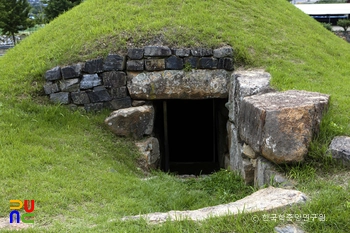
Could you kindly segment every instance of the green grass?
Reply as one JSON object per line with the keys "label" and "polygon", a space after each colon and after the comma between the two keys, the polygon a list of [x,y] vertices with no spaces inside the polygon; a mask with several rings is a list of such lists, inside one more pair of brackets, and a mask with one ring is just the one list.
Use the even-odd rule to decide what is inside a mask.
{"label": "green grass", "polygon": [[[160,0],[151,1],[135,0],[87,0],[81,4],[32,34],[0,59],[0,184],[1,190],[0,217],[9,217],[9,199],[36,199],[35,227],[25,232],[239,232],[273,232],[273,227],[283,222],[263,221],[253,222],[252,214],[209,219],[201,223],[185,221],[160,225],[147,225],[144,221],[124,222],[119,221],[122,216],[148,212],[191,209],[232,201],[254,191],[242,185],[235,174],[224,171],[206,178],[183,181],[167,174],[155,173],[156,178],[145,181],[142,174],[134,164],[139,155],[130,140],[113,136],[102,124],[109,112],[103,112],[96,115],[71,112],[63,107],[50,104],[42,95],[43,75],[46,70],[58,65],[70,64],[114,52],[124,53],[128,47],[139,47],[157,42],[173,47],[210,47],[215,48],[228,44],[235,48],[236,66],[265,68],[273,76],[272,85],[280,90],[295,89],[324,92],[331,95],[331,107],[321,126],[321,133],[314,140],[306,163],[284,169],[287,175],[299,182],[296,187],[311,197],[306,205],[275,211],[281,214],[326,214],[327,222],[298,222],[307,232],[348,232],[350,211],[346,204],[350,201],[349,175],[343,167],[323,156],[332,137],[336,135],[350,135],[350,100],[349,95],[350,77],[349,72],[350,46],[311,18],[305,15],[285,0],[224,0],[220,1]],[[264,213],[257,213],[260,220]],[[340,177],[348,178],[341,181]]]}

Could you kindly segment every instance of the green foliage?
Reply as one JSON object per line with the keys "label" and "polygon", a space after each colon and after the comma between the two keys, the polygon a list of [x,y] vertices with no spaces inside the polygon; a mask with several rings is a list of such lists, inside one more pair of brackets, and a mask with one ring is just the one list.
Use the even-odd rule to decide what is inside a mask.
{"label": "green foliage", "polygon": [[67,11],[82,2],[82,0],[47,0],[49,1],[44,1],[48,3],[47,7],[44,10],[47,20],[50,21],[66,11]]}
{"label": "green foliage", "polygon": [[183,67],[184,71],[191,71],[192,69],[192,65],[188,62],[187,61],[184,65],[184,69]]}
{"label": "green foliage", "polygon": [[347,33],[347,29],[350,27],[350,20],[348,19],[340,19],[342,20],[338,20],[337,25],[343,28],[345,33],[346,31]]}
{"label": "green foliage", "polygon": [[321,23],[323,26],[325,28],[330,31],[332,31],[332,24],[330,23],[323,23],[325,22]]}
{"label": "green foliage", "polygon": [[13,39],[14,45],[16,42],[15,37],[15,33],[17,33],[21,30],[27,29],[29,27],[33,26],[33,23],[28,17],[31,7],[27,1],[28,0],[0,0],[0,28],[2,29],[2,33],[6,35],[11,35]]}

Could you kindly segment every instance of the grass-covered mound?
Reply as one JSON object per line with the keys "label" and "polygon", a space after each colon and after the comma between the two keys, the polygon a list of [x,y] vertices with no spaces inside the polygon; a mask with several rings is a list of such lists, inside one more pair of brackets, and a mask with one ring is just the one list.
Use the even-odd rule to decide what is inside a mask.
{"label": "grass-covered mound", "polygon": [[[322,127],[322,132],[310,155],[314,155],[319,159],[334,134],[350,134],[349,123],[350,102],[349,98],[350,75],[348,70],[350,57],[350,46],[284,0],[225,0],[221,1],[159,0],[154,1],[128,0],[86,0],[80,5],[56,19],[26,39],[0,59],[0,181],[1,193],[0,216],[9,217],[9,199],[35,199],[36,228],[32,232],[44,231],[55,232],[69,231],[74,232],[224,232],[271,232],[274,226],[282,222],[266,221],[253,222],[251,216],[218,218],[199,224],[190,222],[168,223],[161,226],[146,226],[144,222],[126,223],[111,220],[127,215],[174,209],[192,209],[234,200],[251,191],[243,186],[233,174],[222,172],[208,179],[184,182],[169,176],[158,174],[158,178],[145,181],[140,180],[140,173],[133,164],[138,155],[131,142],[124,139],[118,139],[105,130],[102,123],[108,112],[93,115],[71,112],[63,107],[49,104],[46,99],[38,96],[42,88],[44,72],[49,68],[106,55],[110,52],[120,52],[129,47],[136,47],[156,43],[177,47],[217,47],[228,44],[236,48],[236,66],[264,68],[272,74],[274,86],[280,90],[297,89],[323,92],[332,95],[332,108]],[[321,179],[319,169],[323,173],[334,172],[332,162],[319,167],[310,162],[289,170],[288,174],[299,181],[299,188],[313,196],[313,200],[303,207],[277,212],[284,214],[326,214],[327,222],[304,222],[305,230],[312,232],[345,232],[349,228],[347,203],[349,190],[348,182],[335,177],[333,182],[327,175]]]}

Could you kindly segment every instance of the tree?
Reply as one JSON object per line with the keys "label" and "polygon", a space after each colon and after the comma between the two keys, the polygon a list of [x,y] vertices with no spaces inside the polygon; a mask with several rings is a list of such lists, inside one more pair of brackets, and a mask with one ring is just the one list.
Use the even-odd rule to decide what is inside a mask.
{"label": "tree", "polygon": [[45,1],[42,1],[48,4],[44,11],[47,19],[50,21],[66,11],[81,3],[83,1],[81,0],[49,0]]}
{"label": "tree", "polygon": [[346,19],[342,19],[337,21],[337,26],[339,26],[343,28],[344,30],[344,34],[347,34],[347,30],[350,26],[350,20]]}
{"label": "tree", "polygon": [[2,33],[6,35],[12,36],[13,43],[16,44],[15,34],[19,32],[19,30],[24,30],[34,25],[28,16],[31,7],[27,0],[0,0],[0,28],[2,29]]}

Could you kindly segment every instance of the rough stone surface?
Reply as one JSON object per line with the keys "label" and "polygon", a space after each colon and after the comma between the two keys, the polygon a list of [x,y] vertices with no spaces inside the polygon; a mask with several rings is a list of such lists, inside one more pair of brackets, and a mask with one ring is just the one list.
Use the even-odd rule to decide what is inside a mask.
{"label": "rough stone surface", "polygon": [[350,165],[350,137],[342,136],[338,136],[333,139],[329,147],[329,151],[332,155],[333,158],[343,162],[344,164],[349,165]]}
{"label": "rough stone surface", "polygon": [[164,57],[169,56],[171,55],[171,51],[168,47],[164,46],[146,46],[144,49],[144,56],[155,57]]}
{"label": "rough stone surface", "polygon": [[191,50],[189,49],[176,49],[175,51],[175,55],[181,57],[188,57],[190,54]]}
{"label": "rough stone surface", "polygon": [[124,72],[110,71],[111,72],[106,72],[102,73],[102,77],[104,86],[107,88],[116,88],[121,87],[126,85],[126,75]]}
{"label": "rough stone surface", "polygon": [[185,58],[184,59],[184,63],[185,61],[184,65],[189,64],[192,66],[190,67],[194,69],[199,67],[199,58],[197,57],[187,57]]}
{"label": "rough stone surface", "polygon": [[136,220],[142,218],[146,220],[150,223],[159,224],[157,223],[162,223],[168,220],[173,221],[180,221],[186,219],[197,221],[201,221],[213,217],[232,215],[236,215],[240,213],[251,213],[261,211],[267,211],[292,205],[297,204],[305,203],[307,199],[306,195],[299,191],[295,190],[290,190],[279,188],[270,187],[268,188],[262,189],[238,201],[226,204],[203,208],[201,209],[189,211],[171,211],[164,213],[159,212],[142,215],[131,216],[122,218],[122,220]]}
{"label": "rough stone surface", "polygon": [[233,51],[232,47],[226,46],[228,47],[224,47],[216,49],[213,50],[213,56],[217,58],[232,57],[233,55]]}
{"label": "rough stone surface", "polygon": [[145,157],[145,159],[149,168],[157,168],[158,165],[160,160],[160,154],[159,143],[158,139],[154,137],[151,137],[144,140],[140,141],[139,141],[135,143],[142,155],[143,154]]}
{"label": "rough stone surface", "polygon": [[148,71],[157,71],[164,70],[165,68],[165,59],[146,59],[145,62],[145,69]]}
{"label": "rough stone surface", "polygon": [[146,102],[147,101],[139,100],[136,100],[132,101],[132,106],[135,107],[144,105]]}
{"label": "rough stone surface", "polygon": [[102,84],[101,79],[97,74],[85,74],[87,75],[83,75],[83,77],[80,83],[80,88],[83,89],[88,89],[93,87],[98,86]]}
{"label": "rough stone surface", "polygon": [[165,62],[165,68],[171,70],[182,70],[183,68],[183,59],[180,58],[175,56],[170,56],[172,57],[167,58]]}
{"label": "rough stone surface", "polygon": [[75,78],[73,79],[62,80],[59,82],[60,88],[61,90],[67,92],[75,92],[79,90],[79,80],[80,82],[79,78]]}
{"label": "rough stone surface", "polygon": [[242,175],[243,175],[243,159],[241,155],[242,151],[242,147],[238,136],[238,131],[234,124],[233,123],[228,121],[227,124],[228,141],[229,151],[229,155],[230,167],[228,167],[232,170],[237,171]]}
{"label": "rough stone surface", "polygon": [[102,103],[88,103],[90,104],[85,104],[84,107],[85,111],[88,112],[97,112],[101,111],[104,107],[104,104]]}
{"label": "rough stone surface", "polygon": [[123,98],[127,97],[127,90],[126,86],[124,86],[117,88],[113,88],[110,90],[112,98],[120,99]]}
{"label": "rough stone surface", "polygon": [[304,231],[297,226],[289,224],[288,225],[275,227],[274,229],[276,233],[304,233]]}
{"label": "rough stone surface", "polygon": [[57,92],[59,93],[54,93],[50,94],[50,100],[55,103],[64,104],[68,104],[70,103],[69,94],[71,93],[65,92]]}
{"label": "rough stone surface", "polygon": [[313,134],[318,131],[323,112],[327,109],[329,99],[328,95],[313,92],[297,91],[287,91],[285,92],[278,92],[246,97],[240,102],[239,121],[239,132],[241,139],[251,146],[254,151],[260,153],[266,158],[276,163],[281,163],[298,162],[303,161],[304,157],[307,153]]}
{"label": "rough stone surface", "polygon": [[166,70],[166,71],[143,73],[139,74],[126,83],[130,94],[133,99],[142,99],[146,100],[159,99],[195,99],[218,98],[226,98],[228,93],[227,86],[229,81],[230,73],[223,70],[203,71],[205,70],[193,70],[192,72],[174,71]]}
{"label": "rough stone surface", "polygon": [[231,71],[235,70],[234,69],[234,63],[232,58],[220,58],[218,62],[217,67],[219,69],[223,69]]}
{"label": "rough stone surface", "polygon": [[72,92],[71,94],[72,102],[75,104],[81,105],[82,104],[86,104],[90,103],[90,101],[88,95],[85,91],[80,91],[82,92]]}
{"label": "rough stone surface", "polygon": [[95,87],[92,92],[87,92],[88,95],[91,102],[93,103],[109,101],[112,99],[110,95],[106,89],[105,87],[101,86],[97,87]]}
{"label": "rough stone surface", "polygon": [[103,71],[103,58],[100,58],[91,60],[85,62],[85,65],[83,71],[90,74],[99,73]]}
{"label": "rough stone surface", "polygon": [[253,165],[250,161],[249,159],[243,159],[242,164],[242,177],[247,185],[253,185],[254,183],[255,173],[255,169]]}
{"label": "rough stone surface", "polygon": [[57,83],[47,82],[44,86],[44,90],[45,94],[49,95],[50,94],[55,93],[60,91],[59,87]]}
{"label": "rough stone surface", "polygon": [[53,81],[61,79],[62,75],[61,77],[61,69],[58,65],[57,67],[55,67],[47,71],[46,70],[45,77],[46,81]]}
{"label": "rough stone surface", "polygon": [[216,69],[218,64],[218,60],[216,58],[208,57],[204,57],[199,59],[199,68],[202,69]]}
{"label": "rough stone surface", "polygon": [[261,187],[267,184],[270,185],[291,186],[292,186],[290,182],[287,180],[285,176],[275,170],[274,166],[272,163],[260,156],[260,157],[257,158],[256,163],[255,169],[254,184],[257,187]]}
{"label": "rough stone surface", "polygon": [[110,101],[108,105],[107,104],[107,108],[114,110],[122,109],[124,108],[128,108],[132,106],[131,103],[131,99],[130,97],[126,97],[124,98],[114,99]]}
{"label": "rough stone surface", "polygon": [[125,56],[121,56],[116,54],[109,54],[104,61],[103,66],[103,70],[106,71],[120,70],[124,70],[125,68],[125,62],[126,60]]}
{"label": "rough stone surface", "polygon": [[128,49],[127,56],[130,58],[128,59],[134,60],[138,60],[143,58],[144,53],[144,49],[138,48],[134,48],[132,49]]}
{"label": "rough stone surface", "polygon": [[144,69],[144,60],[128,60],[127,63],[127,70],[132,71],[143,71]]}
{"label": "rough stone surface", "polygon": [[154,107],[147,105],[142,106],[122,109],[112,112],[110,116],[106,118],[105,122],[111,131],[115,134],[119,136],[123,136],[132,137],[135,139],[141,139],[145,135],[149,135],[153,132],[154,114]]}
{"label": "rough stone surface", "polygon": [[244,143],[242,150],[243,155],[251,159],[256,159],[258,155],[257,154],[250,146]]}
{"label": "rough stone surface", "polygon": [[212,49],[200,48],[193,48],[195,49],[191,49],[191,52],[192,56],[199,57],[204,57],[211,56],[213,55],[213,51]]}
{"label": "rough stone surface", "polygon": [[80,77],[82,73],[82,69],[83,65],[82,63],[78,63],[78,64],[62,67],[61,70],[62,75],[63,79],[67,79],[76,78]]}

